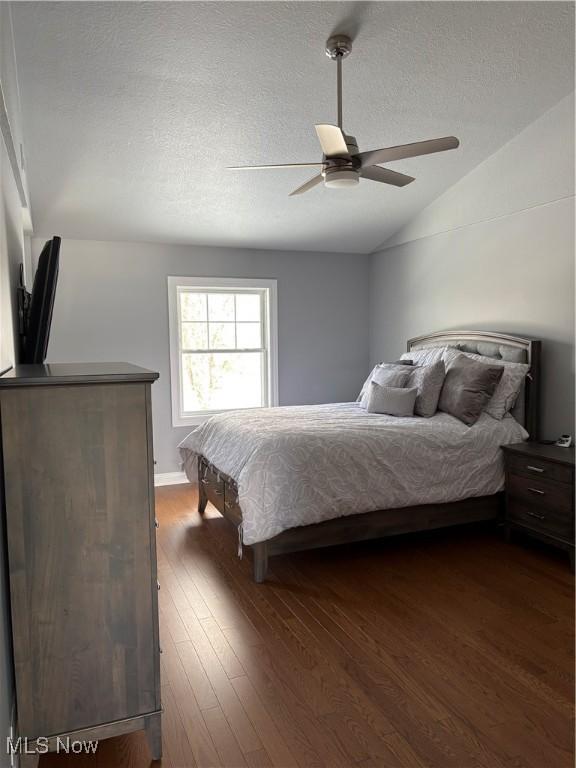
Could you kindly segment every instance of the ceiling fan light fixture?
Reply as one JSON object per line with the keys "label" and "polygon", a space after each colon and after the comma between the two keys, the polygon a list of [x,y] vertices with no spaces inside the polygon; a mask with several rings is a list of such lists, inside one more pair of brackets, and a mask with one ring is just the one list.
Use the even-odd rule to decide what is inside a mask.
{"label": "ceiling fan light fixture", "polygon": [[346,188],[354,186],[359,183],[359,174],[357,170],[352,168],[338,168],[326,172],[325,179],[325,186],[329,188]]}

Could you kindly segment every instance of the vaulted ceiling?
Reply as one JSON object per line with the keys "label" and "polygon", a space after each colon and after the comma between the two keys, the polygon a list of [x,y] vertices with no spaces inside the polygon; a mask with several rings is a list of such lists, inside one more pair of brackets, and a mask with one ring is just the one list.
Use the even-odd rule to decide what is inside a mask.
{"label": "vaulted ceiling", "polygon": [[[573,53],[574,12],[572,3],[536,2],[209,2],[25,2],[12,5],[33,220],[37,234],[111,240],[157,241],[263,248],[371,252],[437,196],[490,155],[574,88]],[[400,189],[363,180],[358,187],[340,190],[318,187],[302,196],[288,198],[289,192],[312,175],[308,169],[243,172],[226,171],[228,165],[320,160],[314,122],[335,122],[335,65],[323,53],[326,37],[337,30],[354,36],[354,51],[344,62],[344,126],[364,150],[453,134],[462,140],[458,151],[390,163],[390,167],[417,177],[415,183]]]}

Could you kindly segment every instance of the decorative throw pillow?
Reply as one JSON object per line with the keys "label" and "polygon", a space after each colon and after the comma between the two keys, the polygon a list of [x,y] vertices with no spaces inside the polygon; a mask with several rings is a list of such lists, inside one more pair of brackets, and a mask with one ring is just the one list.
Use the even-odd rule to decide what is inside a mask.
{"label": "decorative throw pillow", "polygon": [[412,416],[414,412],[414,405],[416,400],[417,392],[417,388],[400,388],[388,386],[382,386],[374,381],[370,381],[367,405],[367,411],[370,413],[380,413],[395,416]]}
{"label": "decorative throw pillow", "polygon": [[495,419],[501,420],[508,412],[512,410],[517,400],[526,376],[531,368],[528,364],[504,361],[500,359],[493,359],[473,353],[464,352],[466,357],[486,365],[502,366],[503,370],[502,376],[491,399],[484,410]]}
{"label": "decorative throw pillow", "polygon": [[427,418],[431,417],[436,413],[439,399],[446,373],[445,365],[443,359],[429,365],[419,365],[413,368],[409,376],[406,387],[417,387],[417,394],[414,411],[415,414]]}
{"label": "decorative throw pillow", "polygon": [[370,383],[377,370],[381,368],[390,368],[398,366],[410,366],[413,364],[412,360],[406,359],[408,360],[401,360],[391,363],[380,363],[376,364],[365,381],[359,394],[357,398],[356,402],[361,402],[365,393],[367,392]]}
{"label": "decorative throw pillow", "polygon": [[362,397],[361,402],[362,407],[367,408],[367,406],[370,390],[370,384],[374,382],[381,386],[401,388],[406,385],[410,377],[410,370],[405,370],[409,366],[395,366],[377,365],[373,371],[371,380]]}
{"label": "decorative throw pillow", "polygon": [[503,373],[503,367],[487,365],[470,359],[460,352],[457,357],[449,364],[438,404],[439,410],[446,412],[456,417],[469,426],[474,424],[494,393]]}

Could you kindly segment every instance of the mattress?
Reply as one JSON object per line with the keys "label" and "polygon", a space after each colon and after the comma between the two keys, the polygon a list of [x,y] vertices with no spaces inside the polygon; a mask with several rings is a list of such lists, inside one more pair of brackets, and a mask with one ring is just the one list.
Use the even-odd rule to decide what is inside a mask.
{"label": "mattress", "polygon": [[499,422],[484,413],[473,427],[468,427],[454,417],[439,411],[433,418],[410,417],[404,418],[368,413],[355,402],[309,406],[283,407],[229,412],[211,417],[187,436],[179,446],[184,468],[191,480],[195,479],[196,457],[201,455],[237,483],[243,518],[243,539],[246,545],[264,541],[292,527],[317,523],[333,518],[391,508],[452,501],[496,493],[504,487],[504,470],[501,446],[527,439],[527,432],[509,415]]}

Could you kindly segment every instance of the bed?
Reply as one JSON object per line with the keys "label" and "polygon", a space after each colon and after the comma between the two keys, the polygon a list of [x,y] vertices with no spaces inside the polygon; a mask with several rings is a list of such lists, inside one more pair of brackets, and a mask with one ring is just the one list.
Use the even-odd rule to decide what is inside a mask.
{"label": "bed", "polygon": [[180,449],[187,476],[199,482],[199,511],[202,515],[209,500],[237,529],[239,550],[246,546],[252,550],[255,581],[265,580],[270,555],[499,518],[503,483],[502,445],[537,437],[540,342],[506,334],[478,331],[449,331],[408,340],[407,351],[448,346],[490,358],[529,363],[530,371],[512,414],[499,421],[484,413],[471,429],[450,415],[439,412],[431,418],[401,418],[368,413],[356,403],[299,406],[232,412],[213,417],[183,440]]}

